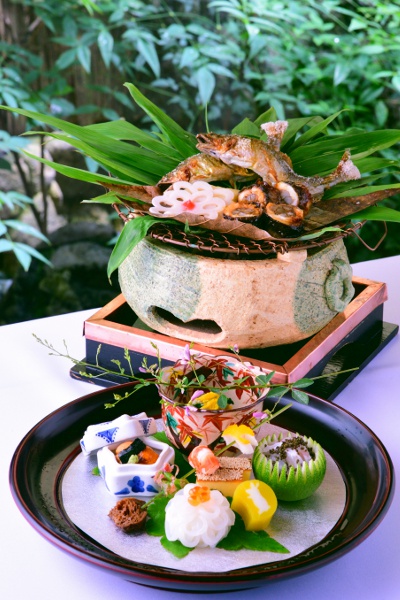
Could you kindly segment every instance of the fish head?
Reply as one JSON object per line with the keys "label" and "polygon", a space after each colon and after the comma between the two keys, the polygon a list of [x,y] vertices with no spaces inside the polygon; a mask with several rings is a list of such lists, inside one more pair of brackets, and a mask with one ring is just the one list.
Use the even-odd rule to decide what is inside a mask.
{"label": "fish head", "polygon": [[210,133],[201,133],[196,136],[198,141],[197,148],[204,153],[219,159],[228,165],[232,164],[246,168],[251,168],[251,158],[245,147],[250,140],[242,136],[234,135],[225,135]]}

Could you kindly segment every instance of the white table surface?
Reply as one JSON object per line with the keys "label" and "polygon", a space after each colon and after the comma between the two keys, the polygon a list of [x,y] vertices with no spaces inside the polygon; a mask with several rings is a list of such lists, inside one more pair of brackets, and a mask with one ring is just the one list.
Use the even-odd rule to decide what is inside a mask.
{"label": "white table surface", "polygon": [[[32,600],[72,600],[119,600],[127,598],[153,599],[171,598],[176,592],[147,588],[128,582],[73,558],[46,541],[27,523],[14,503],[9,490],[8,469],[13,452],[21,439],[38,421],[57,408],[96,389],[87,383],[69,378],[70,363],[66,360],[49,356],[47,350],[36,342],[32,334],[48,340],[59,349],[65,339],[73,357],[82,358],[84,354],[83,321],[95,311],[90,310],[0,327],[0,394],[3,417],[1,431],[2,444],[0,502],[0,552],[1,556],[0,597],[6,600],[25,598]],[[362,543],[346,555],[315,571],[248,591],[208,594],[207,598],[248,598],[250,593],[253,600],[269,598],[289,599],[302,598],[369,600],[397,600],[400,596],[400,500],[398,492],[385,518],[376,530]],[[400,336],[396,337],[336,399],[336,403],[352,412],[372,429],[386,446],[397,471],[400,465]],[[353,265],[354,275],[388,283],[389,299],[385,304],[384,321],[400,324],[400,256]],[[195,596],[189,592],[180,594],[180,598]]]}

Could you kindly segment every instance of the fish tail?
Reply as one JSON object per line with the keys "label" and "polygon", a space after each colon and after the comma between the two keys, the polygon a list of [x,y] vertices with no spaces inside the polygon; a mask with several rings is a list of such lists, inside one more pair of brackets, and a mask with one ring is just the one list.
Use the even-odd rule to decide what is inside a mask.
{"label": "fish tail", "polygon": [[351,159],[349,150],[345,150],[345,151],[338,165],[334,171],[330,174],[325,177],[321,177],[321,183],[326,187],[331,187],[337,183],[342,182],[359,179],[361,178],[360,170],[356,167]]}

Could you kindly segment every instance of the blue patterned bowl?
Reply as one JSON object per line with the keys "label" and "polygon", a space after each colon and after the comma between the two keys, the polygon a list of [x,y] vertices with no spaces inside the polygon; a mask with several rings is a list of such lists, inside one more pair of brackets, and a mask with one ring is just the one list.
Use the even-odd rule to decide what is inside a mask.
{"label": "blue patterned bowl", "polygon": [[155,495],[160,489],[154,480],[154,475],[159,471],[163,469],[166,463],[174,463],[175,451],[168,445],[157,440],[146,437],[141,439],[150,447],[159,452],[159,456],[156,462],[150,465],[142,464],[121,464],[117,462],[115,455],[113,451],[119,444],[120,442],[106,446],[99,450],[97,454],[98,466],[101,475],[109,492],[115,496],[124,497],[134,496],[135,497],[147,497]]}

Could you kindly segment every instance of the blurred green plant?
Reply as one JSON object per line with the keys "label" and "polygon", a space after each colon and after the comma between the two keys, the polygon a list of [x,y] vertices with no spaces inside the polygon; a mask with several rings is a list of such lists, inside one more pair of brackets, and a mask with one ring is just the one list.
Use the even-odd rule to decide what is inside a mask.
{"label": "blurred green plant", "polygon": [[[352,127],[367,130],[386,127],[397,128],[400,122],[400,7],[398,1],[352,0],[211,0],[156,0],[150,3],[139,0],[1,0],[5,18],[0,26],[0,102],[10,107],[47,114],[85,125],[124,118],[144,130],[156,130],[152,121],[138,109],[121,87],[124,81],[138,82],[151,100],[168,107],[168,112],[187,131],[204,131],[206,110],[213,131],[228,131],[247,114],[253,120],[266,105],[274,107],[278,118],[321,115],[325,117],[345,109],[330,126],[331,133]],[[38,127],[30,118],[26,123],[0,115],[0,127],[13,134]],[[46,232],[45,215],[36,215],[40,231]],[[400,245],[391,240],[390,253],[400,252]],[[382,150],[384,158],[394,159],[394,151]],[[96,171],[96,160],[88,162],[89,170]],[[351,260],[357,260],[356,250]]]}
{"label": "blurred green plant", "polygon": [[[255,116],[265,104],[274,106],[280,118],[302,114],[331,114],[344,107],[352,110],[342,114],[336,126],[351,125],[375,127],[399,120],[400,64],[400,7],[398,2],[338,0],[279,0],[213,0],[209,2],[190,0],[160,0],[150,3],[139,0],[111,0],[95,2],[87,0],[3,0],[4,10],[10,7],[22,12],[24,19],[19,21],[19,40],[7,35],[7,26],[0,47],[0,96],[3,104],[67,118],[93,113],[96,119],[111,120],[135,108],[128,96],[122,93],[120,86],[123,81],[140,81],[143,89],[161,96],[179,112],[181,122],[190,130],[198,130],[206,105],[213,99],[208,118],[225,131],[244,114]],[[91,103],[75,102],[81,77]],[[43,46],[49,43],[51,53]]]}
{"label": "blurred green plant", "polygon": [[[33,247],[23,242],[13,241],[12,232],[18,232],[28,236],[32,236],[44,242],[49,243],[48,238],[35,228],[17,219],[10,218],[5,220],[0,218],[0,253],[6,252],[10,252],[14,254],[17,260],[24,270],[28,271],[33,257],[51,266],[51,264],[44,255]],[[24,209],[32,203],[32,199],[22,194],[13,191],[6,193],[0,191],[0,212],[3,207],[7,207],[11,211],[18,209]]]}
{"label": "blurred green plant", "polygon": [[[44,242],[49,243],[47,237],[39,230],[22,221],[18,218],[20,213],[27,208],[35,210],[34,204],[32,198],[24,194],[13,191],[5,192],[0,190],[0,248],[0,253],[9,252],[13,253],[19,263],[26,272],[29,269],[32,259],[35,258],[50,265],[50,262],[37,250],[26,243],[13,240],[13,233],[17,232],[26,236],[31,236]],[[6,131],[0,131],[0,168],[7,171],[11,170],[13,161],[12,156],[16,158],[27,144],[29,140],[16,136],[10,136]],[[6,211],[10,218],[1,218]]]}

